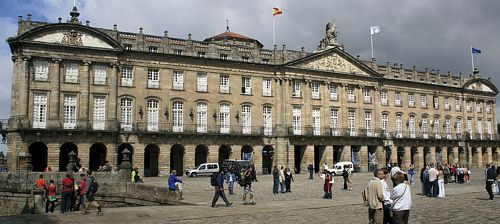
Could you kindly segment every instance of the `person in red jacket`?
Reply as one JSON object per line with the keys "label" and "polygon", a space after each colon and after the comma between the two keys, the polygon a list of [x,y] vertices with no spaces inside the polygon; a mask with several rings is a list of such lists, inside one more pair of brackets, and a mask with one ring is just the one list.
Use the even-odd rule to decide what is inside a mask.
{"label": "person in red jacket", "polygon": [[61,211],[62,213],[69,212],[71,208],[71,203],[74,185],[74,182],[70,175],[71,174],[66,174],[66,176],[62,181],[62,187],[63,187],[61,191]]}
{"label": "person in red jacket", "polygon": [[49,203],[51,206],[50,211],[52,214],[54,211],[55,203],[57,199],[56,192],[56,185],[55,185],[53,180],[50,180],[49,187],[48,185],[47,192],[46,209],[46,213],[48,213],[49,211]]}
{"label": "person in red jacket", "polygon": [[80,174],[81,180],[79,190],[79,210],[83,211],[85,207],[84,203],[85,193],[85,184],[86,186],[85,179],[85,174],[81,173],[83,174]]}

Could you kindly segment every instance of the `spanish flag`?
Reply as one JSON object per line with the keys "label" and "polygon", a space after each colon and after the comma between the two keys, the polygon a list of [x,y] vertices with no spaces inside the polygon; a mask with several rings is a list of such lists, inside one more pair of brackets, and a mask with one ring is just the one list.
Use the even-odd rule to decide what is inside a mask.
{"label": "spanish flag", "polygon": [[275,7],[274,9],[273,7],[273,16],[275,16],[281,14],[282,14],[282,10],[280,10],[280,9]]}

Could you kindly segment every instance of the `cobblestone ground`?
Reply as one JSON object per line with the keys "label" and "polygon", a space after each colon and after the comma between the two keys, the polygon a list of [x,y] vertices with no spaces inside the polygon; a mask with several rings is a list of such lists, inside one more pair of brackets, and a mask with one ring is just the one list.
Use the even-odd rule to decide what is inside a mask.
{"label": "cobblestone ground", "polygon": [[[343,185],[342,177],[335,177],[336,182],[332,200],[322,199],[322,183],[316,174],[313,181],[303,174],[295,175],[295,180],[292,184],[292,193],[273,195],[271,175],[258,176],[259,182],[254,183],[255,198],[257,205],[242,205],[242,187],[236,187],[236,195],[228,195],[228,199],[235,204],[227,209],[220,198],[217,208],[211,208],[210,204],[213,193],[208,177],[187,178],[183,176],[185,200],[178,206],[149,206],[145,207],[107,208],[103,216],[96,216],[95,213],[84,216],[78,213],[74,213],[66,215],[55,214],[45,215],[25,215],[0,217],[0,223],[270,223],[274,222],[295,223],[367,223],[367,208],[362,205],[360,193],[372,176],[368,173],[355,173],[353,191],[345,191],[341,189]],[[493,200],[488,200],[488,196],[484,188],[484,181],[478,176],[474,176],[468,184],[446,184],[446,198],[428,198],[420,195],[421,187],[419,181],[411,187],[413,204],[410,215],[410,223],[500,223],[500,195]],[[167,181],[166,176],[156,178],[146,178],[146,184],[161,185],[165,186]],[[480,173],[478,169],[473,173]]]}

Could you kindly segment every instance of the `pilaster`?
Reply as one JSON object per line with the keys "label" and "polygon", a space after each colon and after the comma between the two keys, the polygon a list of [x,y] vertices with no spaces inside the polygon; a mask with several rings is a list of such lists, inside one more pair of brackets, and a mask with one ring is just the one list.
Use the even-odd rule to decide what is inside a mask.
{"label": "pilaster", "polygon": [[360,154],[361,170],[359,171],[368,171],[368,146],[364,145],[360,146]]}
{"label": "pilaster", "polygon": [[88,127],[89,115],[89,106],[92,104],[89,104],[89,98],[90,90],[89,92],[90,82],[90,66],[91,62],[89,61],[83,61],[83,66],[81,72],[82,76],[79,82],[81,84],[80,101],[79,105],[80,111],[80,116],[78,120],[80,120],[79,125],[80,126],[84,126],[81,128],[85,128]]}
{"label": "pilaster", "polygon": [[329,145],[325,146],[324,154],[322,162],[323,165],[326,162],[329,167],[331,167],[333,164],[333,154],[334,149],[332,145]]}
{"label": "pilaster", "polygon": [[442,161],[443,165],[448,163],[449,160],[448,155],[448,151],[447,147],[443,147],[441,148],[442,150]]}
{"label": "pilaster", "polygon": [[404,158],[403,163],[401,168],[405,169],[403,170],[408,170],[411,164],[411,147],[409,146],[405,146],[404,149]]}
{"label": "pilaster", "polygon": [[351,146],[349,145],[344,145],[342,150],[341,157],[341,162],[352,162],[351,155],[352,154],[351,151]]}
{"label": "pilaster", "polygon": [[417,154],[415,160],[415,164],[418,169],[420,169],[424,167],[425,166],[424,161],[424,147],[420,147],[422,146],[418,147],[417,148]]}
{"label": "pilaster", "polygon": [[426,160],[429,161],[432,163],[436,163],[436,148],[435,146],[431,146],[430,149],[430,160]]}
{"label": "pilaster", "polygon": [[60,118],[60,65],[61,59],[52,59],[52,62],[49,71],[49,80],[51,81],[51,85],[52,91],[51,89],[49,100],[50,98],[50,107],[49,118],[57,120]]}
{"label": "pilaster", "polygon": [[377,146],[376,152],[376,156],[378,163],[378,168],[381,168],[386,166],[386,160],[385,162],[386,154],[383,146]]}

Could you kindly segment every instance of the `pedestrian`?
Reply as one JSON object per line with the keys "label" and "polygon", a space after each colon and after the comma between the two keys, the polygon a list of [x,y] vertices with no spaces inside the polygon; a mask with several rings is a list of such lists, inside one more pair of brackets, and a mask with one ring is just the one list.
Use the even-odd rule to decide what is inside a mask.
{"label": "pedestrian", "polygon": [[353,173],[351,168],[347,168],[348,178],[347,182],[348,186],[348,190],[351,190],[352,192],[352,187],[353,183],[352,179],[353,179],[352,177]]}
{"label": "pedestrian", "polygon": [[444,169],[442,165],[439,165],[438,168],[438,190],[439,192],[437,196],[441,198],[444,198],[445,196],[444,179],[445,177]]}
{"label": "pedestrian", "polygon": [[469,183],[470,175],[470,170],[468,166],[463,166],[462,169],[464,177],[464,183]]}
{"label": "pedestrian", "polygon": [[447,165],[444,165],[443,169],[444,175],[444,184],[448,184],[449,183],[450,175],[451,172],[450,171],[449,164],[445,164]]}
{"label": "pedestrian", "polygon": [[391,178],[387,168],[382,168],[381,170],[383,171],[384,175],[384,179],[381,180],[383,191],[384,199],[383,206],[384,216],[383,223],[386,224],[393,224],[393,220],[390,214],[392,207],[393,200],[390,198],[391,194],[391,192],[388,186],[387,179]]}
{"label": "pedestrian", "polygon": [[309,179],[313,179],[313,174],[314,168],[312,164],[310,163],[309,163],[307,168],[309,173]]}
{"label": "pedestrian", "polygon": [[277,166],[276,164],[273,168],[273,194],[275,195],[279,193],[279,172],[277,168]]}
{"label": "pedestrian", "polygon": [[[243,176],[244,185],[243,204],[244,205],[255,205],[255,201],[253,200],[254,196],[254,193],[252,189],[252,185],[253,177],[252,172],[252,167],[248,167]],[[248,194],[249,196],[249,200],[248,202],[246,201],[247,197]]]}
{"label": "pedestrian", "polygon": [[428,196],[431,197],[437,197],[437,196],[439,193],[438,183],[437,178],[439,173],[438,172],[436,168],[435,170],[434,163],[430,163],[430,168],[428,172],[429,174],[429,184],[428,191],[429,189]]}
{"label": "pedestrian", "polygon": [[294,181],[292,173],[288,167],[286,167],[285,170],[285,178],[286,192],[291,192],[291,182]]}
{"label": "pedestrian", "polygon": [[332,192],[333,178],[332,173],[325,169],[322,176],[321,176],[324,181],[324,191],[325,193],[323,198],[328,199],[332,199]]}
{"label": "pedestrian", "polygon": [[98,211],[96,215],[101,215],[102,213],[102,209],[95,199],[95,195],[98,189],[98,185],[96,180],[95,179],[92,174],[92,171],[88,170],[86,171],[87,175],[87,176],[85,180],[85,193],[86,201],[85,208],[83,211],[84,215],[88,214],[91,206],[96,207]]}
{"label": "pedestrian", "polygon": [[183,189],[182,184],[183,184],[182,180],[177,177],[176,174],[176,170],[174,169],[172,170],[168,180],[168,184],[170,192],[175,194],[177,191],[179,195],[179,200],[183,200]]}
{"label": "pedestrian", "polygon": [[81,173],[83,174],[80,174],[81,179],[80,183],[79,192],[78,190],[79,198],[79,210],[83,210],[85,207],[85,185],[86,187],[85,178],[85,174]]}
{"label": "pedestrian", "polygon": [[411,192],[410,187],[405,183],[404,178],[404,173],[397,173],[393,178],[397,184],[397,186],[393,190],[391,194],[391,198],[393,201],[393,218],[395,224],[408,224],[410,211],[412,205]]}
{"label": "pedestrian", "polygon": [[43,174],[39,174],[38,178],[35,182],[35,187],[40,188],[45,190],[46,188],[46,184],[44,179],[43,178]]}
{"label": "pedestrian", "polygon": [[412,184],[413,186],[414,183],[415,169],[412,163],[410,166],[410,170],[409,168],[408,173],[410,176],[410,184]]}
{"label": "pedestrian", "polygon": [[69,173],[67,173],[65,177],[62,181],[61,200],[61,211],[62,213],[69,212],[71,208],[71,203],[74,185],[74,182]]}
{"label": "pedestrian", "polygon": [[217,184],[218,185],[214,186],[215,193],[212,202],[212,207],[215,207],[215,205],[219,197],[221,197],[224,201],[226,203],[226,207],[228,207],[232,205],[232,202],[229,202],[226,197],[224,193],[224,189],[223,185],[224,181],[224,174],[223,169],[221,169],[218,171],[220,172],[214,175],[217,175]]}
{"label": "pedestrian", "polygon": [[285,193],[285,181],[284,166],[281,166],[281,168],[279,172],[279,179],[281,190],[280,188],[280,193]]}
{"label": "pedestrian", "polygon": [[347,170],[346,167],[344,167],[342,172],[342,176],[344,181],[344,185],[343,190],[348,190],[348,186],[347,184],[349,175]]}
{"label": "pedestrian", "polygon": [[57,201],[56,190],[56,185],[55,185],[53,180],[51,180],[49,181],[49,185],[47,188],[47,197],[45,207],[46,208],[45,210],[47,214],[49,211],[49,204],[50,206],[50,212],[52,213],[54,212],[55,202]]}
{"label": "pedestrian", "polygon": [[428,167],[426,166],[421,169],[420,177],[421,183],[421,192],[423,196],[427,196],[428,194]]}
{"label": "pedestrian", "polygon": [[233,169],[231,168],[232,169],[228,169],[228,171],[225,175],[225,180],[228,185],[228,190],[230,195],[233,195],[234,193],[234,182],[236,177],[235,176]]}
{"label": "pedestrian", "polygon": [[367,187],[367,193],[366,198],[369,206],[368,213],[369,223],[375,224],[379,224],[383,223],[383,206],[384,198],[382,185],[381,180],[385,178],[384,172],[380,169],[374,170],[374,177],[370,181]]}
{"label": "pedestrian", "polygon": [[135,171],[134,179],[134,183],[143,183],[143,179],[139,174],[139,172],[138,167]]}
{"label": "pedestrian", "polygon": [[489,199],[492,200],[494,198],[492,190],[492,185],[495,181],[496,175],[495,167],[493,164],[489,164],[488,169],[486,169],[485,174],[486,185],[485,189],[486,189],[489,195]]}
{"label": "pedestrian", "polygon": [[497,166],[496,173],[496,177],[495,175],[496,179],[497,191],[497,195],[500,195],[500,166]]}

